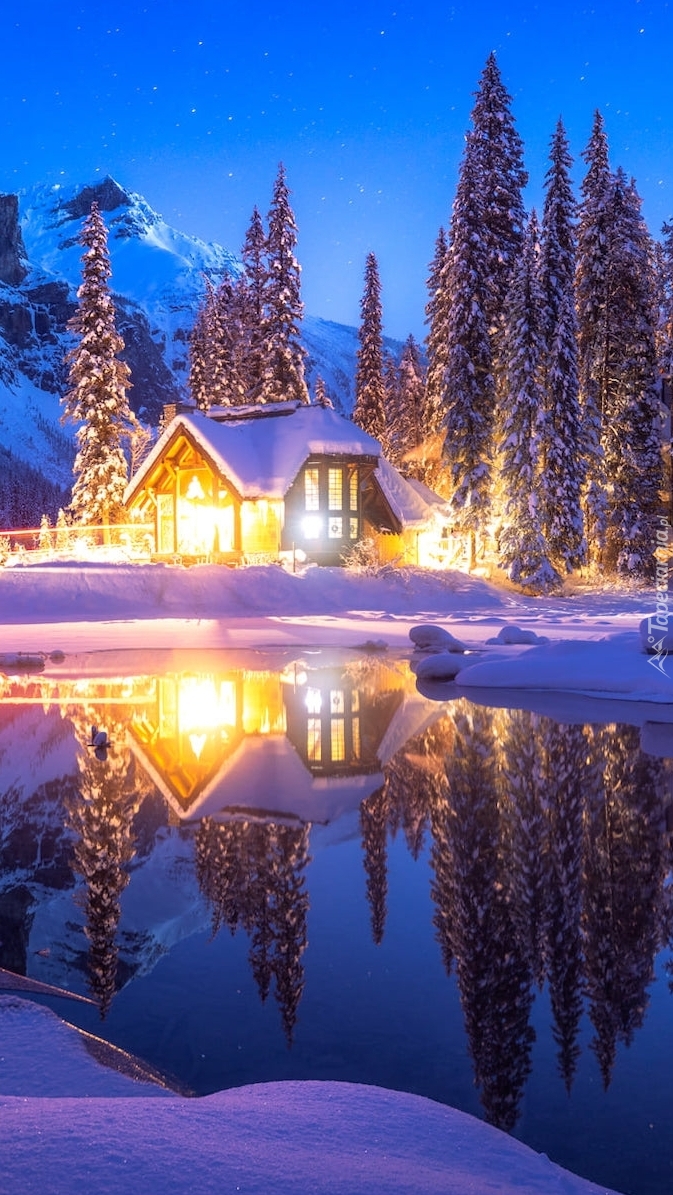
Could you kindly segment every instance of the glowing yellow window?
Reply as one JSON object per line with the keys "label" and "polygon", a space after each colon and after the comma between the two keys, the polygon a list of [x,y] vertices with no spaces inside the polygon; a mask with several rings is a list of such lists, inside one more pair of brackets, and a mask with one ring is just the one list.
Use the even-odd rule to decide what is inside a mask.
{"label": "glowing yellow window", "polygon": [[352,751],[354,759],[360,759],[361,755],[360,721],[358,716],[352,720]]}
{"label": "glowing yellow window", "polygon": [[320,718],[310,717],[307,724],[307,757],[310,762],[321,762],[322,756],[321,731],[321,722]]}
{"label": "glowing yellow window", "polygon": [[319,469],[316,467],[310,467],[305,470],[304,478],[305,490],[305,507],[306,511],[315,511],[319,510]]}
{"label": "glowing yellow window", "polygon": [[330,511],[335,510],[341,510],[343,505],[343,472],[341,468],[337,467],[330,467],[328,470],[328,507]]}
{"label": "glowing yellow window", "polygon": [[331,733],[331,758],[333,762],[336,762],[345,760],[345,723],[343,718],[333,718],[330,725]]}
{"label": "glowing yellow window", "polygon": [[358,510],[358,502],[359,486],[357,469],[350,472],[349,481],[349,503],[350,511],[353,512]]}
{"label": "glowing yellow window", "polygon": [[330,690],[330,712],[332,715],[339,714],[343,714],[345,710],[345,695],[343,690]]}

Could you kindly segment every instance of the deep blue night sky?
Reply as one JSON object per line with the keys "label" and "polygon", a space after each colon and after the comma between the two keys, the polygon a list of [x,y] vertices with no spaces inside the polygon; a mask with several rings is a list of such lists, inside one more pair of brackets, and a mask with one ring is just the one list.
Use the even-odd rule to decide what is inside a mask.
{"label": "deep blue night sky", "polygon": [[[382,277],[385,332],[394,336],[424,335],[425,278],[439,224],[448,225],[463,141],[478,79],[488,52],[494,50],[509,90],[530,173],[529,203],[539,205],[550,136],[559,114],[564,118],[576,160],[588,139],[594,108],[600,108],[606,120],[612,163],[636,178],[650,229],[658,234],[663,219],[673,216],[672,8],[661,0],[605,0],[559,3],[464,2],[345,0],[335,10],[294,0],[246,5],[225,0],[119,0],[115,3],[32,2],[2,7],[3,68],[0,78],[0,188],[9,192],[39,182],[87,182],[107,172],[143,195],[173,225],[238,251],[254,204],[266,215],[278,162],[284,160],[299,228],[298,255],[303,267],[303,296],[309,313],[357,324],[366,252],[376,252]],[[580,182],[584,163],[576,161],[575,181]]]}

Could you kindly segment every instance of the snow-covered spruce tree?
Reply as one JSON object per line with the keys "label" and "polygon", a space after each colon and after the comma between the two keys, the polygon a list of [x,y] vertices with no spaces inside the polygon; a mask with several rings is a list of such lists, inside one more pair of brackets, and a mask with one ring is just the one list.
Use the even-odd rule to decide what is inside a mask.
{"label": "snow-covered spruce tree", "polygon": [[541,529],[546,538],[550,557],[560,571],[568,572],[582,564],[586,556],[581,496],[584,462],[577,359],[577,327],[575,309],[575,205],[569,173],[572,164],[563,123],[559,121],[552,140],[541,231],[539,275],[540,279],[544,418],[540,427],[540,458],[539,501]]}
{"label": "snow-covered spruce tree", "polygon": [[266,247],[267,255],[264,293],[265,303],[262,341],[263,345],[263,372],[259,399],[265,403],[294,400],[308,404],[309,398],[304,375],[305,351],[300,340],[299,328],[303,315],[303,306],[300,296],[300,267],[295,256],[297,229],[294,215],[290,205],[284,167],[281,162],[274,186],[271,206],[268,214]]}
{"label": "snow-covered spruce tree", "polygon": [[119,521],[123,511],[123,497],[128,478],[128,468],[122,444],[131,424],[128,396],[130,373],[127,365],[118,358],[125,344],[115,328],[115,309],[109,286],[111,271],[106,228],[97,204],[93,203],[80,235],[85,251],[82,257],[83,275],[78,294],[78,308],[67,327],[77,336],[77,344],[67,355],[69,370],[69,387],[62,401],[64,408],[62,419],[78,424],[76,433],[77,453],[73,469],[75,477],[69,509],[77,521],[87,524],[102,524],[109,539],[109,524]]}
{"label": "snow-covered spruce tree", "polygon": [[363,296],[360,303],[361,321],[358,333],[359,343],[355,384],[355,401],[353,420],[364,431],[380,441],[385,441],[386,429],[384,367],[381,291],[377,259],[373,252],[369,252],[366,259]]}
{"label": "snow-covered spruce tree", "polygon": [[522,252],[513,277],[504,312],[506,387],[499,416],[499,459],[503,509],[498,539],[499,560],[511,579],[532,592],[547,592],[559,583],[560,577],[549,561],[547,546],[541,531],[538,507],[538,480],[542,399],[540,376],[543,341],[540,328],[541,300],[538,284],[537,263],[538,246],[537,223],[533,212]]}
{"label": "snow-covered spruce tree", "polygon": [[241,255],[244,264],[247,300],[247,336],[246,369],[247,395],[248,401],[258,401],[262,386],[264,354],[264,325],[267,240],[259,210],[255,206],[246,234]]}
{"label": "snow-covered spruce tree", "polygon": [[212,374],[213,402],[223,405],[243,405],[247,400],[248,384],[249,332],[249,297],[245,280],[225,277],[218,287],[215,295]]}
{"label": "snow-covered spruce tree", "polygon": [[400,382],[398,364],[392,352],[386,350],[383,355],[383,374],[384,396],[385,430],[381,439],[383,453],[387,460],[399,468],[401,461],[401,453],[398,441],[400,406]]}
{"label": "snow-covered spruce tree", "polygon": [[422,451],[424,436],[425,382],[419,347],[411,334],[405,343],[400,360],[398,372],[398,418],[396,432],[402,474],[424,480],[425,471],[422,458]]}
{"label": "snow-covered spruce tree", "polygon": [[576,305],[578,324],[578,362],[582,419],[583,455],[585,463],[584,501],[585,527],[590,559],[599,565],[603,559],[606,530],[606,482],[602,443],[602,427],[610,412],[608,388],[609,374],[607,355],[610,338],[611,305],[609,291],[609,270],[612,175],[609,167],[607,138],[601,113],[596,111],[589,141],[583,155],[588,169],[582,183],[577,237],[576,286]]}
{"label": "snow-covered spruce tree", "polygon": [[442,489],[451,495],[455,529],[470,536],[470,567],[476,565],[476,536],[489,519],[491,507],[491,466],[495,391],[491,342],[486,311],[487,297],[487,254],[483,234],[485,218],[484,199],[472,133],[468,133],[452,215],[449,250],[444,271],[448,314],[446,356],[441,404],[444,412],[445,435],[442,454],[444,477]]}
{"label": "snow-covered spruce tree", "polygon": [[621,573],[653,580],[656,567],[654,552],[664,484],[656,347],[656,293],[653,244],[641,214],[641,201],[632,182],[628,182],[621,168],[615,175],[611,201],[612,214],[609,277],[612,302],[609,343],[606,355],[609,372],[608,394],[609,404],[602,421],[602,439],[607,485],[607,519],[606,564]]}
{"label": "snow-covered spruce tree", "polygon": [[423,480],[434,489],[441,484],[441,471],[439,467],[444,413],[443,404],[443,385],[448,339],[448,299],[445,268],[448,250],[447,238],[444,229],[440,228],[435,245],[435,253],[429,268],[429,276],[427,280],[428,298],[425,311],[428,334],[426,338],[427,370],[424,415],[424,448],[423,455],[424,473]]}
{"label": "snow-covered spruce tree", "polygon": [[199,307],[189,340],[189,372],[188,385],[191,396],[198,410],[205,412],[209,410],[212,401],[209,382],[209,362],[208,358],[212,333],[213,314],[215,301],[215,291],[211,280],[205,277],[205,294]]}
{"label": "snow-covered spruce tree", "polygon": [[523,163],[523,143],[516,129],[511,109],[512,98],[503,84],[495,56],[492,52],[488,57],[480,79],[472,115],[471,151],[475,158],[476,182],[482,189],[484,223],[481,231],[485,261],[485,285],[484,308],[489,330],[494,339],[494,360],[498,369],[501,322],[504,301],[509,288],[511,273],[522,246],[526,221],[522,193],[528,179]]}

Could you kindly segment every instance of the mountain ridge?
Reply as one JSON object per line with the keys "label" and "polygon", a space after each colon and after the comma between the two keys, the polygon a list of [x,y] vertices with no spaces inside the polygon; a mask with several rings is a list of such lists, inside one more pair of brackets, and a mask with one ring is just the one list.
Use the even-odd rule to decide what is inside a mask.
{"label": "mountain ridge", "polygon": [[[216,283],[227,274],[239,274],[243,267],[238,257],[226,248],[183,233],[167,224],[142,196],[127,189],[109,175],[96,182],[67,186],[39,184],[14,194],[0,195],[0,447],[42,474],[48,481],[68,489],[72,481],[73,433],[60,424],[60,399],[67,385],[66,353],[74,341],[66,326],[76,307],[81,271],[80,229],[95,199],[103,213],[108,230],[112,274],[110,284],[116,307],[118,328],[125,342],[124,358],[131,369],[130,405],[149,425],[158,425],[164,405],[186,396],[189,364],[189,336],[208,278]],[[358,330],[313,316],[304,316],[302,338],[307,351],[307,380],[312,391],[319,373],[337,410],[349,415],[353,407]],[[389,339],[386,346],[397,352],[398,343]]]}

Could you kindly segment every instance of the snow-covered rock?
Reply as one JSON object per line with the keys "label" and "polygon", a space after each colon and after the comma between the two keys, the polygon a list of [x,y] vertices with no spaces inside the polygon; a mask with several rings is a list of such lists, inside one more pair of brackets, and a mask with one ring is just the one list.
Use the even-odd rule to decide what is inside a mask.
{"label": "snow-covered rock", "polygon": [[547,637],[538,635],[533,631],[523,629],[514,624],[507,624],[500,629],[497,636],[490,638],[485,641],[486,645],[541,645],[549,642]]}
{"label": "snow-covered rock", "polygon": [[431,654],[416,663],[414,669],[418,680],[453,680],[465,665],[466,661],[464,657],[456,651],[444,651]]}
{"label": "snow-covered rock", "polygon": [[468,647],[443,627],[433,624],[422,624],[412,628],[408,634],[416,649],[433,652],[446,652],[461,653],[467,651]]}

